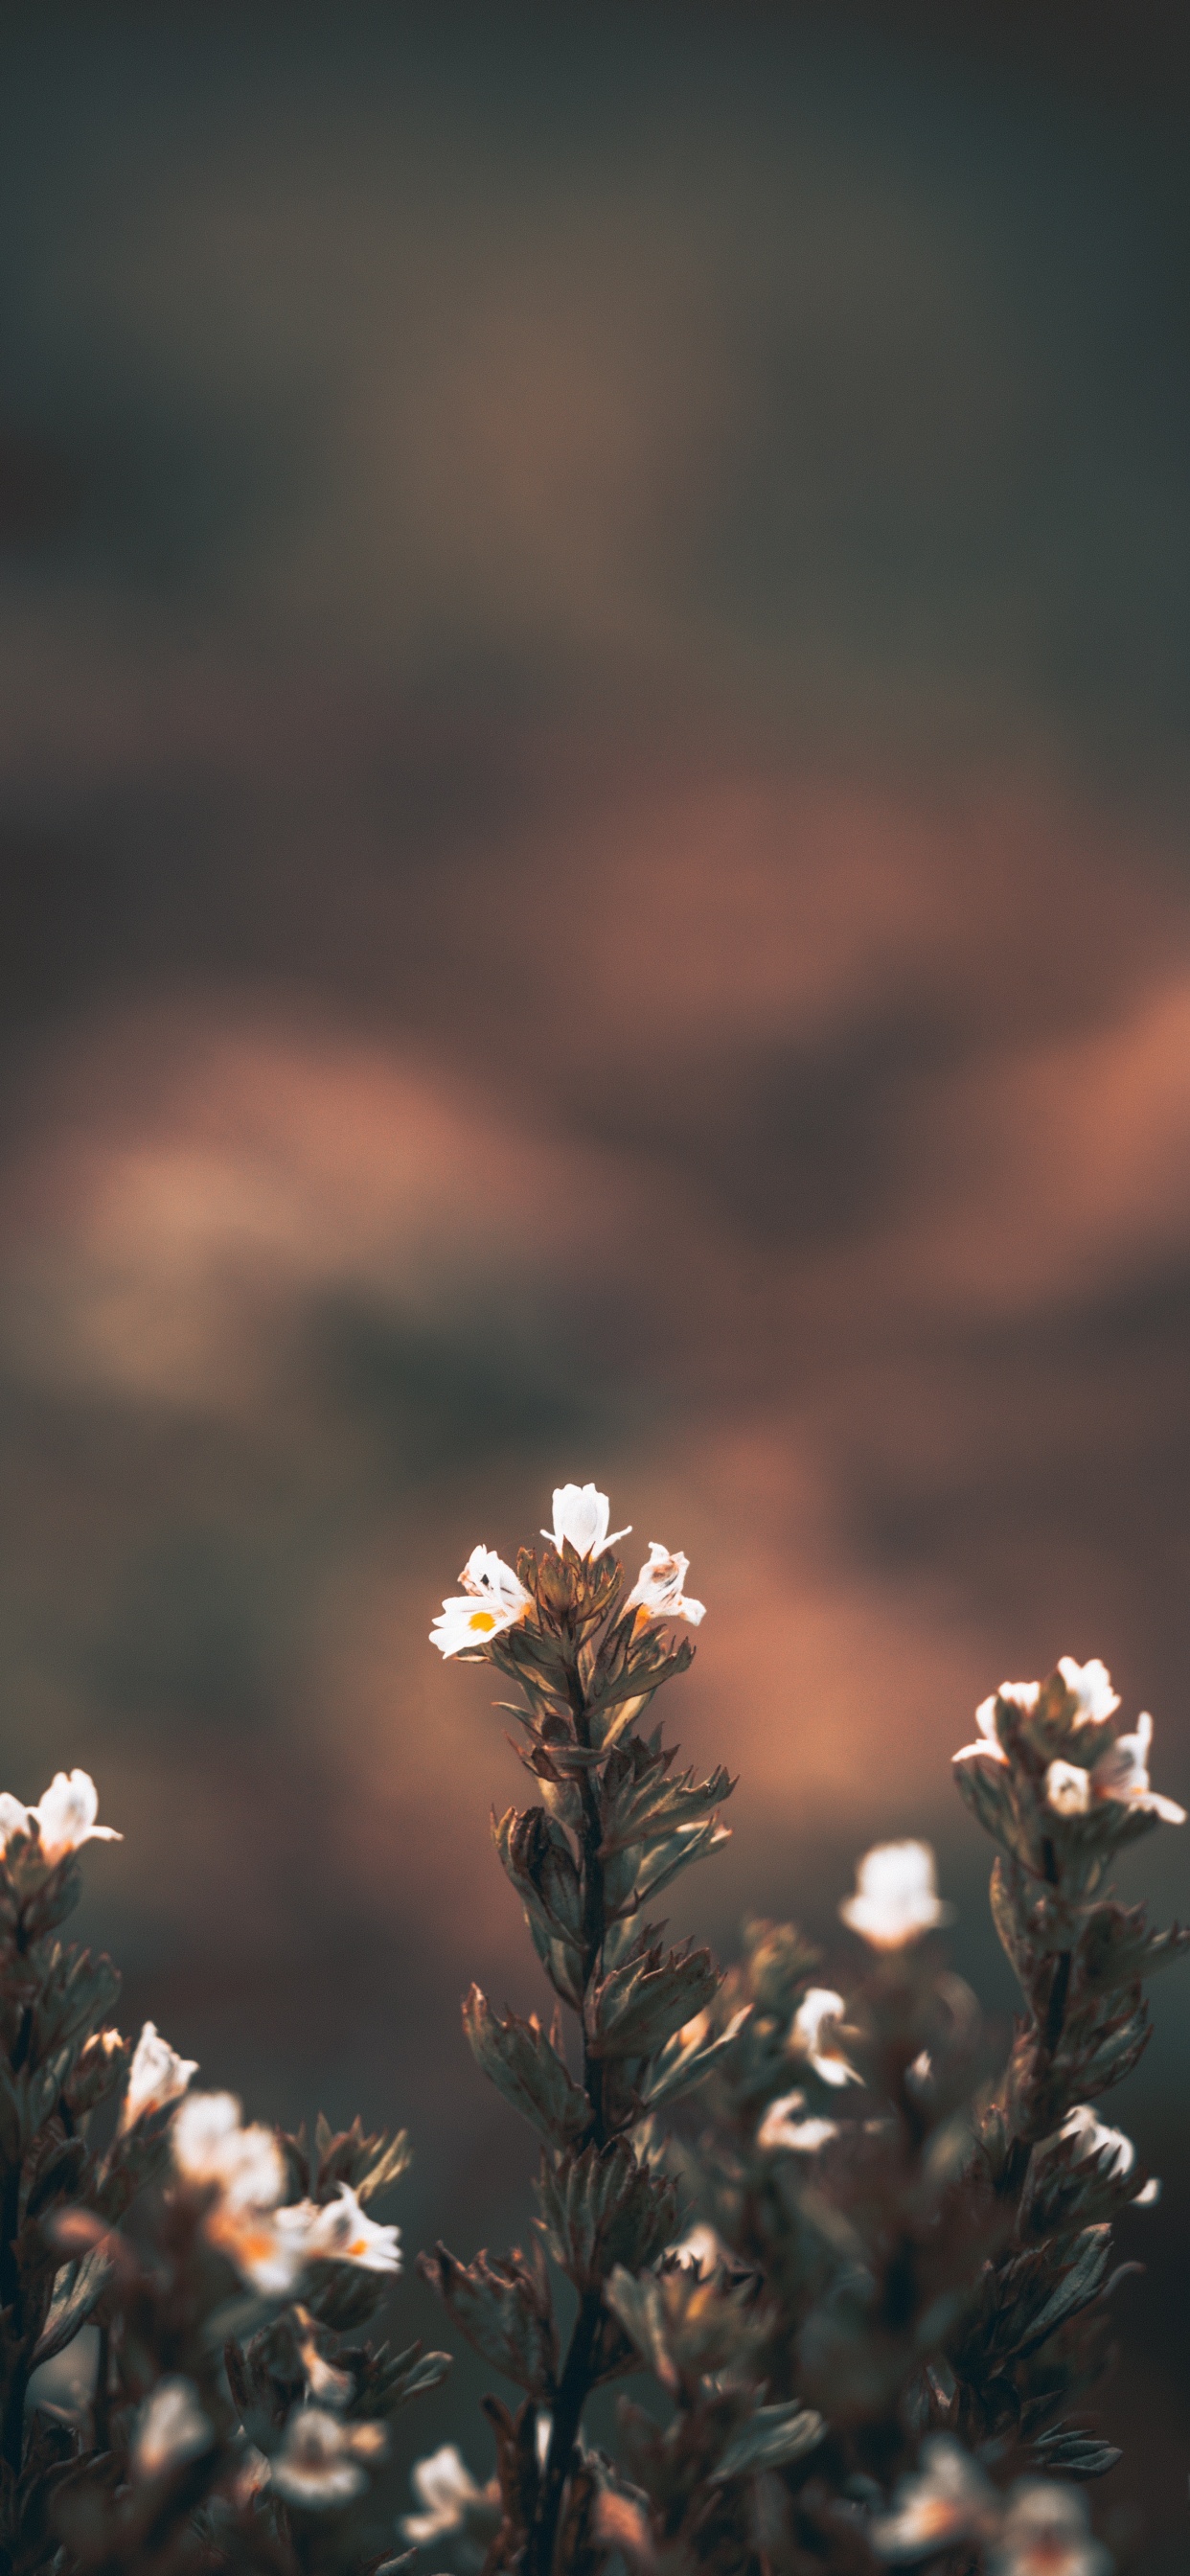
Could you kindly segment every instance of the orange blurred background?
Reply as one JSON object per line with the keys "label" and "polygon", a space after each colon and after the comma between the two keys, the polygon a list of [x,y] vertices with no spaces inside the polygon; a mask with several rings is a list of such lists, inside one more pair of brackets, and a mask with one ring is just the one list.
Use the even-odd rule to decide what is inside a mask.
{"label": "orange blurred background", "polygon": [[[731,1851],[691,1883],[681,1914],[729,1949],[744,1908],[797,1913],[845,1961],[835,1908],[865,1841],[925,1829],[959,1910],[955,1955],[1002,2013],[1011,1991],[985,1918],[985,1849],[953,1794],[947,1762],[995,1682],[1098,1653],[1157,1722],[1156,1785],[1190,1794],[1190,922],[1187,911],[1190,486],[1187,85],[1175,14],[1034,12],[838,10],[535,14],[215,8],[187,15],[42,10],[0,31],[4,326],[0,346],[0,1366],[5,1784],[33,1798],[58,1765],[86,1764],[126,1842],[91,1862],[86,1929],[126,1964],[128,2004],[265,2114],[408,2120],[419,2156],[401,2215],[411,2249],[443,2229],[462,2252],[525,2225],[532,2145],[471,2069],[457,2023],[465,1983],[536,2001],[526,1941],[487,1834],[520,1779],[482,1676],[439,1666],[426,1631],[470,1546],[533,1538],[558,1479],[596,1477],[638,1536],[685,1548],[709,1615],[670,1714],[691,1754],[739,1768]],[[1186,2003],[1171,1981],[1122,2110],[1168,2189],[1123,2249],[1150,2264],[1119,2296],[1130,2361],[1103,2410],[1130,2446],[1100,2505],[1143,2576],[1185,2566],[1190,2282]],[[1185,1912],[1187,1846],[1167,1833],[1130,1872]],[[418,2449],[455,2429],[446,2397],[417,2417]],[[400,2313],[437,2330],[415,2285]]]}

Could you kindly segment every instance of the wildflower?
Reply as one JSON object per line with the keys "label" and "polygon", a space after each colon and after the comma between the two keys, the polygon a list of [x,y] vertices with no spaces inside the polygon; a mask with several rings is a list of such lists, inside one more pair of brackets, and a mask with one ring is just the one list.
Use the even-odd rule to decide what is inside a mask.
{"label": "wildflower", "polygon": [[531,1597],[513,1570],[495,1552],[477,1544],[459,1578],[464,1588],[462,1595],[446,1598],[430,1632],[430,1639],[445,1656],[481,1647],[493,1637],[515,1624],[531,1606]]}
{"label": "wildflower", "polygon": [[827,2085],[838,2086],[862,2080],[847,2058],[838,2039],[838,2026],[845,2009],[843,1997],[832,1990],[809,1988],[804,1996],[793,2019],[786,2044],[791,2053],[805,2057],[814,2072]]}
{"label": "wildflower", "polygon": [[839,1906],[842,1919],[876,1949],[899,1949],[928,1930],[950,1919],[953,1909],[938,1898],[934,1855],[930,1845],[915,1839],[875,1846],[858,1862],[856,1894]]}
{"label": "wildflower", "polygon": [[90,1839],[122,1840],[123,1836],[114,1829],[96,1824],[98,1793],[91,1776],[77,1768],[71,1774],[57,1773],[36,1807],[26,1807],[9,1792],[0,1793],[0,1855],[18,1833],[38,1842],[42,1860],[51,1869]]}
{"label": "wildflower", "polygon": [[553,1530],[540,1533],[561,1553],[567,1540],[580,1558],[597,1557],[630,1533],[631,1525],[609,1536],[610,1505],[608,1496],[599,1492],[593,1483],[580,1487],[572,1483],[553,1491]]}
{"label": "wildflower", "polygon": [[1099,2121],[1088,2104],[1072,2107],[1058,2135],[1073,2142],[1073,2162],[1080,2163],[1095,2160],[1104,2179],[1124,2179],[1135,2164],[1135,2147],[1125,2133]]}
{"label": "wildflower", "polygon": [[197,2390],[187,2377],[169,2375],[158,2382],[138,2413],[131,2449],[133,2473],[142,2478],[157,2478],[212,2449],[217,2438],[215,2429],[200,2403]]}
{"label": "wildflower", "polygon": [[365,2213],[354,2190],[345,2182],[339,2184],[338,2199],[322,2206],[306,2200],[280,2209],[275,2217],[278,2231],[306,2261],[320,2259],[354,2263],[363,2269],[394,2274],[400,2271],[401,2261],[398,2227],[374,2223]]}
{"label": "wildflower", "polygon": [[151,2112],[163,2108],[185,2092],[191,2078],[198,2069],[198,2061],[188,2061],[179,2056],[160,2035],[153,2021],[145,2021],[131,2063],[126,2094],[120,2117],[120,2130],[126,2131]]}
{"label": "wildflower", "polygon": [[317,2406],[305,2405],[297,2408],[289,2418],[282,2446],[272,2461],[272,2487],[289,2503],[318,2510],[346,2505],[363,2491],[368,2481],[361,2461],[382,2458],[388,2446],[384,2428],[377,2423],[345,2424],[334,2414]]}
{"label": "wildflower", "polygon": [[298,2348],[306,2378],[308,2397],[316,2404],[339,2410],[349,2403],[355,2392],[355,2378],[351,2372],[342,2370],[327,2362],[318,2348],[316,2322],[305,2306],[295,2305],[293,2313],[298,2330]]}
{"label": "wildflower", "polygon": [[206,2236],[232,2262],[250,2284],[268,2294],[282,2295],[292,2287],[305,2257],[301,2239],[287,2239],[278,2228],[275,2213],[285,2186],[286,2169],[275,2135],[261,2124],[241,2127],[241,2104],[232,2094],[188,2094],[174,2118],[171,2142],[175,2167],[183,2181],[201,2189],[214,2187],[217,2196],[203,2218]]}
{"label": "wildflower", "polygon": [[683,1618],[693,1625],[700,1624],[705,1615],[705,1604],[684,1595],[683,1587],[689,1568],[689,1559],[681,1552],[671,1553],[660,1543],[650,1541],[650,1561],[642,1568],[626,1606],[637,1605],[647,1618]]}
{"label": "wildflower", "polygon": [[703,2272],[711,2272],[730,2257],[727,2249],[714,2227],[705,2222],[697,2222],[689,2229],[684,2237],[666,2250],[681,2260],[696,2266]]}
{"label": "wildflower", "polygon": [[1113,2562],[1107,2549],[1090,2534],[1086,2501],[1079,2490],[1070,2485],[1030,2480],[1017,2484],[1003,2521],[996,2550],[988,2562],[988,2576],[1108,2576]]}
{"label": "wildflower", "polygon": [[1046,1801],[1056,1814],[1065,1817],[1084,1815],[1090,1811],[1092,1791],[1090,1774],[1084,1767],[1056,1758],[1049,1764],[1046,1774]]}
{"label": "wildflower", "polygon": [[987,2537],[997,2527],[997,2494],[970,2455],[948,2435],[934,2435],[922,2442],[920,2470],[900,2481],[891,2512],[872,2523],[870,2537],[877,2552],[889,2561],[906,2561],[936,2553],[959,2542]]}
{"label": "wildflower", "polygon": [[1186,1811],[1174,1801],[1151,1791],[1149,1786],[1148,1759],[1153,1733],[1153,1719],[1147,1711],[1139,1716],[1135,1733],[1121,1735],[1097,1760],[1091,1774],[1092,1794],[1099,1799],[1105,1799],[1157,1816],[1167,1822],[1180,1824],[1186,1821]]}
{"label": "wildflower", "polygon": [[1084,1723],[1105,1724],[1120,1704],[1119,1696],[1113,1688],[1110,1675],[1101,1660],[1093,1659],[1081,1667],[1069,1656],[1062,1656],[1058,1662],[1057,1669],[1069,1693],[1078,1706],[1080,1720]]}
{"label": "wildflower", "polygon": [[409,2481],[421,2511],[403,2516],[400,2527],[403,2538],[413,2547],[421,2547],[464,2530],[471,2512],[494,2503],[499,2493],[494,2480],[485,2488],[474,2478],[454,2443],[446,2443],[433,2453],[414,2463]]}
{"label": "wildflower", "polygon": [[804,2107],[804,2094],[798,2089],[771,2102],[757,2132],[756,2145],[761,2152],[787,2152],[814,2154],[840,2134],[838,2124],[828,2119],[812,2117],[800,2120],[791,2116]]}
{"label": "wildflower", "polygon": [[1153,1737],[1153,1718],[1146,1711],[1140,1715],[1135,1732],[1116,1737],[1089,1767],[1058,1760],[1050,1763],[1046,1776],[1046,1802],[1062,1817],[1090,1815],[1096,1803],[1110,1802],[1178,1824],[1185,1822],[1185,1810],[1174,1801],[1149,1789],[1148,1757]]}

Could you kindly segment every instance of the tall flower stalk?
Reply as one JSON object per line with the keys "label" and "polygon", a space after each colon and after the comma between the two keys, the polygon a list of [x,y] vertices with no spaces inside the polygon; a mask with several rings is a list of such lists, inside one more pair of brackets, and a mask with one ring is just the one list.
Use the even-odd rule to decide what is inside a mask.
{"label": "tall flower stalk", "polygon": [[[538,2191],[544,2247],[574,2288],[578,2306],[564,2355],[560,2354],[552,2288],[541,2252],[461,2265],[442,2245],[424,2267],[463,2332],[526,2392],[519,2418],[499,2417],[503,2527],[500,2564],[523,2563],[533,2576],[550,2576],[585,2406],[592,2391],[638,2365],[637,2349],[607,2300],[608,2284],[657,2262],[676,2232],[674,2184],[650,2162],[640,2131],[651,2115],[700,2083],[731,2038],[710,2035],[704,2019],[719,1977],[706,1948],[665,1946],[664,1929],[645,1914],[682,1870],[727,1839],[717,1812],[734,1784],[720,1767],[704,1780],[676,1770],[649,1716],[658,1689],[690,1666],[693,1644],[668,1636],[669,1622],[700,1623],[704,1605],[685,1596],[687,1559],[656,1542],[630,1591],[608,1535],[609,1502],[594,1486],[558,1488],[544,1554],[522,1551],[514,1570],[477,1548],[433,1632],[443,1653],[489,1662],[520,1691],[510,1708],[524,1735],[519,1752],[538,1797],[494,1821],[494,1838],[556,2000],[553,2026],[495,2013],[476,1986],[463,2007],[466,2032],[479,2065],[543,2140]],[[580,2071],[571,2074],[558,2006],[574,2017]],[[550,2417],[544,2458],[539,2461],[534,2423]]]}

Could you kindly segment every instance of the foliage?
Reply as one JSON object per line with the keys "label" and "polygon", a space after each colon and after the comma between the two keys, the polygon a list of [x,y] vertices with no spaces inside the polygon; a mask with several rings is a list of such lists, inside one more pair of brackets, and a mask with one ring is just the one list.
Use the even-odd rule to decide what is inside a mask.
{"label": "foliage", "polygon": [[[818,1957],[793,1926],[750,1921],[739,1962],[721,1974],[705,1947],[668,1940],[657,1902],[685,1867],[722,1846],[729,1774],[683,1769],[656,1720],[656,1695],[689,1666],[703,1605],[685,1595],[686,1559],[655,1545],[630,1591],[595,1488],[560,1487],[546,1548],[509,1565],[478,1547],[433,1628],[443,1654],[488,1664],[509,1687],[532,1801],[493,1820],[494,1841],[553,1997],[548,2018],[497,2011],[473,1985],[462,2016],[474,2058],[538,2144],[534,2242],[464,2262],[443,2244],[421,2260],[451,2323],[513,2391],[485,2399],[497,2469],[481,2484],[452,2443],[417,2464],[414,2512],[385,2525],[374,2488],[395,2411],[443,2377],[447,2355],[395,2348],[374,2331],[399,2267],[397,2230],[371,2213],[408,2163],[406,2141],[318,2127],[313,2142],[249,2123],[147,2024],[134,2051],[115,2026],[116,1971],[63,1939],[87,1842],[111,1837],[86,1774],[59,1775],[35,1809],[0,1797],[0,2567],[16,2576],[389,2575],[427,2551],[476,2576],[866,2576],[897,2563],[960,2576],[1105,2576],[1111,2561],[1091,2533],[1083,2489],[1120,2456],[1083,2410],[1109,2368],[1114,2218],[1157,2194],[1128,2140],[1090,2107],[1135,2064],[1149,2034],[1144,1980],[1188,1945],[1116,1899],[1108,1879],[1115,1852],[1182,1812],[1149,1788],[1150,1719],[1125,1733],[1104,1667],[1064,1659],[1045,1684],[1001,1685],[955,1763],[960,1791],[995,1844],[991,1909],[1023,1998],[1006,2064],[937,1937],[946,1918],[927,1845],[909,1841],[868,1852],[842,1913],[861,1948],[846,1994],[818,1984]],[[615,2390],[615,2457],[583,2431],[589,2398]]]}

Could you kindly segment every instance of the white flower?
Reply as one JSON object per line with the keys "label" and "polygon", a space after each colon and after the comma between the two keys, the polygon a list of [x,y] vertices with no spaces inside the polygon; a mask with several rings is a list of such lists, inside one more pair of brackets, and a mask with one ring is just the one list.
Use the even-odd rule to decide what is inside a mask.
{"label": "white flower", "polygon": [[261,2124],[241,2127],[241,2105],[233,2094],[193,2093],[186,2096],[174,2118],[171,2137],[174,2166],[183,2180],[197,2187],[214,2187],[218,2195],[203,2219],[207,2236],[250,2284],[268,2295],[283,2295],[294,2286],[305,2257],[300,2238],[287,2238],[277,2225],[276,2210],[287,2180],[284,2160],[275,2135]]}
{"label": "white flower", "polygon": [[1045,2481],[1027,2481],[1015,2486],[999,2535],[999,2544],[988,2562],[988,2576],[1108,2576],[1113,2562],[1108,2551],[1090,2535],[1086,2502],[1081,2492],[1069,2484]]}
{"label": "white flower", "polygon": [[131,2448],[133,2474],[142,2478],[156,2478],[213,2448],[217,2435],[201,2404],[195,2387],[187,2377],[169,2376],[159,2381],[139,2411]]}
{"label": "white flower", "polygon": [[553,1491],[553,1530],[542,1530],[542,1535],[551,1541],[560,1555],[567,1539],[580,1558],[597,1557],[630,1533],[631,1525],[609,1536],[610,1505],[608,1496],[599,1492],[593,1483],[581,1487],[572,1483]]}
{"label": "white flower", "polygon": [[900,2481],[891,2512],[873,2522],[869,2536],[879,2555],[891,2561],[906,2561],[932,2554],[963,2540],[985,2537],[996,2528],[998,2498],[975,2461],[950,2436],[934,2435],[922,2442],[920,2470]]}
{"label": "white flower", "polygon": [[1080,1718],[1084,1723],[1105,1724],[1120,1704],[1119,1696],[1113,1689],[1110,1675],[1101,1660],[1093,1659],[1081,1667],[1069,1656],[1059,1658],[1057,1669],[1068,1691],[1078,1704]]}
{"label": "white flower", "polygon": [[840,1905],[842,1920],[877,1949],[898,1949],[928,1930],[951,1919],[953,1909],[938,1899],[934,1855],[930,1845],[915,1839],[875,1846],[858,1862],[856,1894]]}
{"label": "white flower", "polygon": [[185,2060],[161,2037],[153,2021],[145,2021],[132,2060],[119,2126],[124,2132],[150,2112],[164,2107],[184,2093],[192,2076],[198,2069],[198,2062]]}
{"label": "white flower", "polygon": [[77,1768],[71,1774],[57,1773],[36,1807],[27,1808],[9,1792],[0,1793],[0,1854],[16,1833],[39,1840],[42,1860],[51,1868],[91,1839],[119,1840],[124,1837],[113,1828],[97,1825],[98,1793],[91,1776]]}
{"label": "white flower", "polygon": [[1083,2163],[1093,2159],[1099,2166],[1103,2179],[1124,2179],[1135,2164],[1135,2146],[1125,2133],[1099,2121],[1089,2105],[1076,2105],[1066,2117],[1058,2134],[1074,2143],[1073,2163]]}
{"label": "white flower", "polygon": [[838,2037],[838,2024],[845,2010],[843,1997],[832,1990],[810,1988],[803,1997],[791,2024],[786,2044],[790,2053],[804,2057],[821,2080],[832,2087],[862,2080],[847,2059]]}
{"label": "white flower", "polygon": [[409,2481],[421,2511],[403,2516],[400,2527],[403,2538],[412,2546],[422,2547],[463,2530],[472,2511],[494,2501],[494,2481],[486,2489],[474,2478],[454,2443],[447,2443],[414,2464]]}
{"label": "white flower", "polygon": [[366,2215],[354,2191],[344,2182],[339,2183],[339,2198],[322,2206],[306,2200],[278,2210],[275,2218],[279,2233],[305,2261],[330,2260],[353,2263],[366,2270],[395,2274],[401,2270],[398,2227],[377,2224]]}
{"label": "white flower", "polygon": [[798,2089],[773,2101],[769,2106],[757,2132],[756,2145],[761,2152],[787,2152],[814,2154],[840,2134],[838,2124],[828,2119],[811,2117],[799,2120],[792,2116],[804,2107],[804,2094]]}
{"label": "white flower", "polygon": [[1000,1741],[997,1724],[997,1704],[1002,1701],[1016,1707],[1023,1716],[1035,1710],[1040,1693],[1039,1682],[1005,1682],[976,1708],[976,1721],[979,1731],[978,1740],[960,1749],[952,1758],[955,1763],[982,1759],[1006,1766],[1008,1758]]}
{"label": "white flower", "polygon": [[513,1570],[495,1552],[477,1544],[459,1578],[464,1588],[462,1595],[446,1598],[430,1632],[430,1639],[445,1656],[476,1649],[516,1623],[531,1606],[531,1597]]}
{"label": "white flower", "polygon": [[1153,1737],[1153,1720],[1148,1712],[1139,1715],[1136,1732],[1119,1736],[1098,1758],[1090,1775],[1093,1797],[1115,1802],[1153,1814],[1168,1822],[1178,1824],[1186,1821],[1186,1811],[1174,1801],[1149,1790],[1148,1757]]}
{"label": "white flower", "polygon": [[1062,1761],[1051,1762],[1046,1775],[1046,1802],[1059,1814],[1068,1817],[1089,1814],[1096,1803],[1113,1802],[1177,1824],[1185,1822],[1185,1810],[1172,1800],[1150,1790],[1148,1764],[1153,1732],[1152,1716],[1145,1712],[1140,1715],[1135,1732],[1119,1736],[1103,1750],[1090,1768]]}
{"label": "white flower", "polygon": [[666,2249],[668,2253],[687,2263],[698,2266],[702,2272],[709,2273],[730,2258],[727,2249],[714,2227],[705,2222],[696,2222],[682,2239]]}
{"label": "white flower", "polygon": [[671,1553],[660,1543],[650,1541],[650,1561],[642,1568],[626,1606],[638,1605],[648,1618],[683,1618],[693,1625],[700,1624],[705,1615],[705,1605],[698,1600],[684,1596],[683,1587],[689,1568],[689,1559],[681,1552]]}
{"label": "white flower", "polygon": [[1083,1767],[1058,1758],[1049,1764],[1046,1775],[1046,1801],[1054,1812],[1064,1817],[1084,1815],[1090,1812],[1092,1797],[1091,1774]]}
{"label": "white flower", "polygon": [[347,2504],[362,2492],[368,2481],[360,2462],[382,2458],[388,2445],[383,2426],[371,2422],[348,2426],[327,2410],[309,2405],[297,2408],[288,2420],[284,2441],[272,2463],[272,2487],[289,2503],[319,2510]]}

